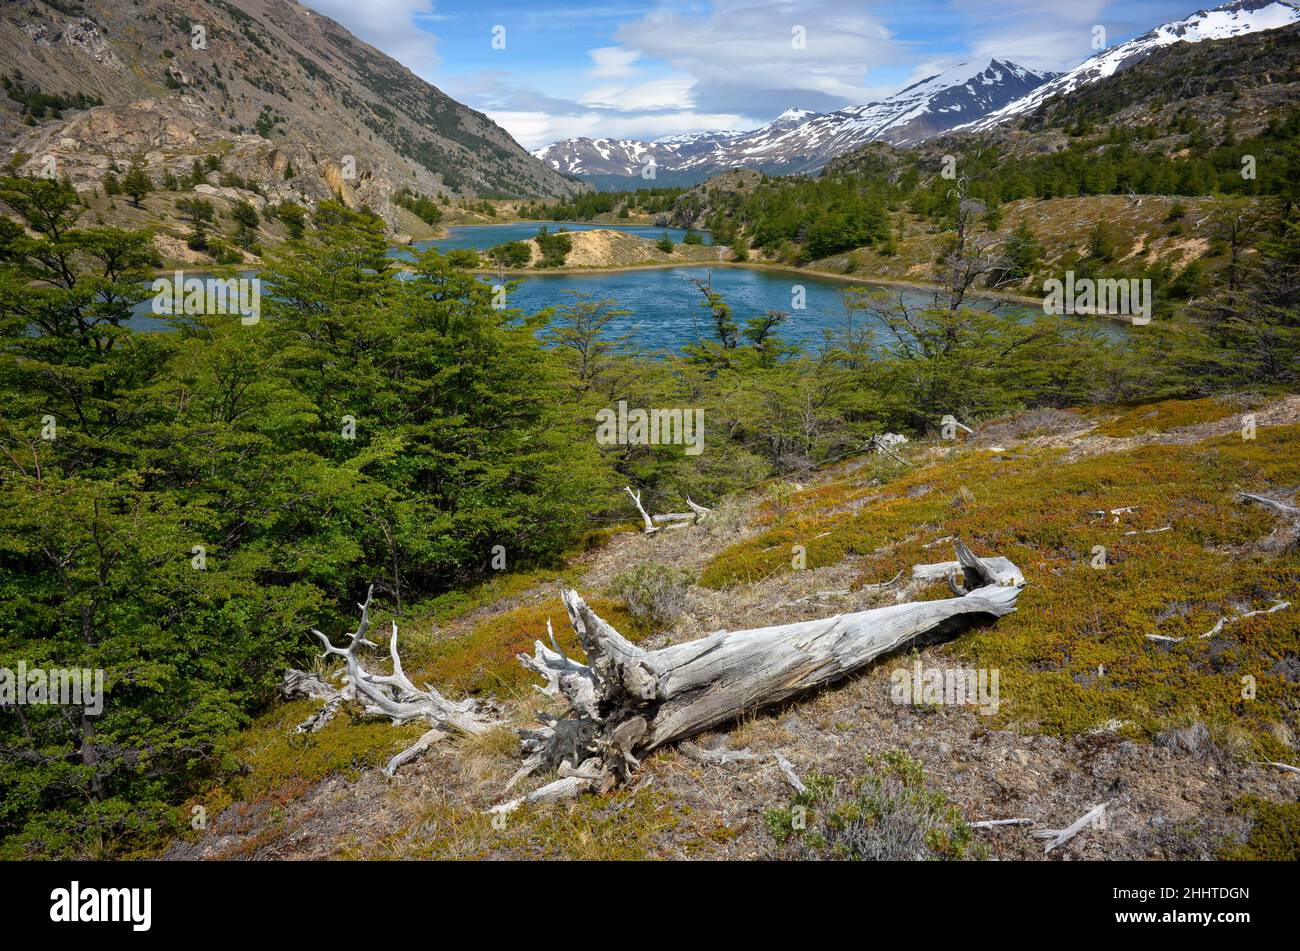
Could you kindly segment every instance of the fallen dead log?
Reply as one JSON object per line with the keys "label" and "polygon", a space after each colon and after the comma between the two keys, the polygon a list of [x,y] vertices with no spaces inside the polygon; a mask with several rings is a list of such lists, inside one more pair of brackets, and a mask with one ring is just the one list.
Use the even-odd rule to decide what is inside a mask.
{"label": "fallen dead log", "polygon": [[682,513],[672,513],[651,514],[642,506],[640,490],[635,491],[629,486],[625,486],[625,490],[632,500],[643,520],[645,534],[655,534],[661,527],[670,528],[682,527],[687,524],[697,524],[709,515],[712,510],[695,503],[687,496],[686,502],[691,511]]}
{"label": "fallen dead log", "polygon": [[[563,600],[588,662],[581,665],[537,641],[534,656],[520,655],[521,664],[545,677],[548,691],[559,692],[570,706],[562,717],[541,716],[542,729],[521,731],[524,765],[511,783],[534,771],[565,767],[561,780],[565,793],[609,788],[627,779],[648,752],[737,718],[745,712],[768,706],[840,679],[919,637],[947,637],[974,623],[1011,613],[1025,582],[1020,570],[1005,558],[980,559],[959,541],[953,573],[961,576],[958,598],[907,603],[809,621],[741,631],[721,631],[687,642],[648,652],[626,640],[571,590],[562,591]],[[523,797],[495,808],[504,812],[532,799]]]}
{"label": "fallen dead log", "polygon": [[643,507],[641,501],[641,495],[640,491],[634,492],[629,485],[624,489],[632,499],[637,509],[644,521],[644,532],[647,534],[652,534],[658,531],[650,515]]}
{"label": "fallen dead log", "polygon": [[1280,601],[1268,608],[1250,611],[1242,613],[1229,617],[1222,617],[1209,631],[1199,636],[1203,639],[1213,637],[1223,630],[1225,626],[1240,620],[1265,614],[1270,614],[1282,610],[1290,608],[1290,602]]}
{"label": "fallen dead log", "polygon": [[695,516],[697,522],[702,520],[712,513],[712,509],[696,504],[688,495],[686,499],[687,506],[691,509]]}
{"label": "fallen dead log", "polygon": [[1105,517],[1107,514],[1116,516],[1123,514],[1130,514],[1138,510],[1140,506],[1125,506],[1107,510],[1091,510],[1088,514],[1098,517]]}
{"label": "fallen dead log", "polygon": [[279,689],[282,696],[288,700],[303,698],[322,700],[322,705],[319,710],[295,728],[294,734],[316,733],[331,721],[344,701],[343,691],[327,683],[323,677],[317,673],[292,669],[287,671]]}
{"label": "fallen dead log", "polygon": [[1288,772],[1300,774],[1300,767],[1295,766],[1275,761],[1263,761],[1258,765],[1265,765],[1277,768]]}
{"label": "fallen dead log", "polygon": [[[564,656],[552,634],[550,648],[536,640],[533,655],[519,654],[520,663],[546,680],[539,692],[564,698],[569,708],[562,717],[539,712],[540,729],[520,731],[524,763],[506,788],[543,769],[556,769],[558,780],[492,809],[505,813],[523,804],[551,801],[595,789],[607,789],[626,780],[650,751],[850,675],[874,660],[920,638],[935,639],[953,635],[969,625],[1012,613],[1025,582],[1020,570],[1004,557],[978,558],[958,540],[957,561],[941,566],[959,596],[943,600],[908,603],[797,623],[737,631],[719,631],[699,639],[649,652],[631,643],[594,612],[574,590],[563,590],[562,599],[588,660],[585,664]],[[313,630],[326,652],[345,661],[341,688],[334,688],[318,675],[292,670],[285,676],[285,694],[320,698],[331,711],[345,700],[357,700],[369,714],[388,717],[395,725],[422,719],[432,727],[414,744],[392,758],[385,771],[390,774],[434,743],[453,733],[479,735],[501,724],[491,707],[473,699],[451,702],[432,687],[416,688],[404,674],[398,652],[396,623],[389,642],[392,674],[373,674],[362,667],[357,651],[377,645],[366,639],[372,594],[368,591],[358,627],[345,647],[336,647],[321,632]],[[787,761],[776,755],[777,764],[795,789],[802,785]],[[914,574],[931,577],[933,566],[918,566]]]}
{"label": "fallen dead log", "polygon": [[363,668],[357,655],[360,646],[377,647],[365,637],[369,627],[373,585],[360,607],[362,620],[344,648],[336,647],[318,630],[311,631],[325,647],[322,659],[332,656],[342,658],[345,664],[342,688],[333,688],[317,675],[291,669],[286,674],[281,689],[286,695],[309,696],[326,702],[321,712],[298,726],[296,732],[313,732],[321,727],[345,700],[357,700],[369,714],[387,717],[396,725],[422,720],[432,727],[412,746],[393,757],[386,770],[391,776],[397,767],[413,758],[444,735],[452,733],[481,734],[500,724],[486,706],[473,699],[452,702],[428,685],[422,690],[414,686],[404,674],[397,648],[397,624],[393,623],[389,647],[393,671],[390,675],[372,674]]}
{"label": "fallen dead log", "polygon": [[904,460],[892,448],[896,446],[908,443],[907,437],[900,434],[890,433],[873,435],[865,444],[865,448],[879,454],[886,454],[902,464]]}

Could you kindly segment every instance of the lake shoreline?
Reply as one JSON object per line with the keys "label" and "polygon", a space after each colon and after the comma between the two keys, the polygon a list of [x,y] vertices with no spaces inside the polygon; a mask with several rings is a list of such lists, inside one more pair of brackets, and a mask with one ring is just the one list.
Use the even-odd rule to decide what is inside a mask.
{"label": "lake shoreline", "polygon": [[[819,280],[849,284],[877,285],[923,291],[939,290],[938,284],[889,278],[845,274],[769,263],[727,261],[711,262],[683,261],[603,267],[524,269],[480,268],[470,269],[472,273],[483,275],[499,275],[512,278],[525,278],[531,276],[564,275],[578,276],[685,268],[706,269],[734,269],[809,275]],[[1042,298],[1001,291],[993,291],[981,289],[972,296],[1042,306]]]}
{"label": "lake shoreline", "polygon": [[[941,289],[937,283],[861,274],[848,274],[763,261],[715,261],[683,259],[679,261],[650,262],[638,264],[544,268],[502,268],[482,267],[467,269],[471,273],[481,276],[497,276],[510,279],[555,276],[582,276],[659,271],[672,269],[741,270],[779,274],[802,275],[814,280],[841,285],[871,285],[931,294]],[[419,242],[447,240],[458,229],[531,224],[583,226],[588,229],[622,230],[623,224],[591,221],[560,222],[540,219],[516,219],[485,224],[455,224],[437,226],[440,237],[432,239],[422,238]],[[972,299],[989,300],[1042,308],[1043,298],[1010,291],[978,289],[971,292]],[[1079,316],[1103,317],[1120,324],[1131,325],[1133,321],[1123,314],[1079,314]],[[393,248],[417,252],[416,241],[397,245]],[[245,264],[225,266],[236,271],[259,269]],[[171,276],[175,268],[155,270],[155,276]],[[395,270],[409,270],[394,260]],[[633,227],[658,227],[637,222]],[[206,272],[221,271],[225,268],[208,268]]]}
{"label": "lake shoreline", "polygon": [[[473,274],[518,277],[540,274],[572,275],[633,272],[641,270],[659,270],[677,267],[724,267],[786,273],[806,274],[824,280],[849,284],[869,284],[932,292],[939,289],[939,285],[929,282],[846,274],[765,262],[747,261],[687,262],[678,263],[670,262],[658,262],[636,265],[542,269],[530,268],[517,269],[483,268],[470,269]],[[1042,299],[1012,292],[981,289],[976,296],[984,298],[1041,306]],[[493,222],[493,224],[526,224],[535,220],[538,224],[583,225],[591,227],[612,226],[617,230],[619,223],[588,221],[559,222],[552,220],[530,219],[518,219],[507,222]],[[450,230],[445,234],[434,240],[443,240],[452,235]],[[450,228],[477,227],[474,225],[451,225]],[[638,227],[659,227],[638,222]]]}

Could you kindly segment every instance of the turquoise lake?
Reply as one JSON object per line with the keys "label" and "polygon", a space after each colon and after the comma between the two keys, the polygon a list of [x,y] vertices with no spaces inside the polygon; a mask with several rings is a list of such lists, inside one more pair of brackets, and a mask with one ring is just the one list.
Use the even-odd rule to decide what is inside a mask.
{"label": "turquoise lake", "polygon": [[[508,306],[530,312],[572,301],[574,292],[593,298],[614,300],[618,309],[632,312],[610,323],[611,334],[630,336],[629,343],[642,350],[675,350],[712,332],[711,317],[703,305],[703,296],[688,280],[707,276],[708,267],[693,265],[683,267],[583,274],[530,274],[522,279],[508,299]],[[821,342],[825,329],[839,330],[845,325],[841,294],[847,283],[812,278],[805,274],[723,267],[712,270],[713,286],[731,306],[738,323],[773,309],[791,313],[778,334],[788,342],[810,345]],[[447,238],[416,243],[418,247],[431,246],[444,251],[459,248],[485,249],[507,241],[531,238],[544,223],[552,232],[562,227],[573,231],[606,228],[656,240],[664,232],[679,243],[685,230],[641,225],[576,224],[569,222],[530,222],[453,228]],[[923,304],[931,300],[927,293],[907,291],[903,295],[912,303]],[[796,309],[796,286],[802,286],[802,309]],[[706,243],[711,240],[707,232],[700,232]]]}
{"label": "turquoise lake", "polygon": [[[527,274],[508,297],[508,306],[530,313],[573,300],[572,291],[597,299],[613,299],[617,308],[631,312],[611,323],[611,334],[630,336],[629,343],[642,351],[674,350],[712,333],[711,317],[703,305],[702,295],[688,280],[707,276],[708,267],[694,266],[583,274]],[[763,271],[731,267],[712,269],[713,286],[728,302],[738,323],[769,310],[784,310],[791,315],[778,333],[788,342],[809,346],[822,342],[824,330],[841,330],[845,321],[841,295],[847,283],[815,278],[799,272]],[[457,248],[484,248],[533,236],[542,222],[452,228],[449,237],[418,244],[446,250]],[[604,225],[545,222],[551,229],[562,226],[574,230],[609,228],[655,239],[666,230],[674,240],[680,240],[683,230],[639,225]],[[161,329],[167,324],[152,317],[149,300],[140,306],[131,324],[139,329]],[[930,303],[931,295],[923,291],[904,291],[904,299],[921,306]],[[1123,334],[1124,325],[1102,319],[1095,324],[1107,334]],[[796,307],[796,287],[803,287],[803,308]],[[405,257],[404,248],[392,250],[393,257]]]}

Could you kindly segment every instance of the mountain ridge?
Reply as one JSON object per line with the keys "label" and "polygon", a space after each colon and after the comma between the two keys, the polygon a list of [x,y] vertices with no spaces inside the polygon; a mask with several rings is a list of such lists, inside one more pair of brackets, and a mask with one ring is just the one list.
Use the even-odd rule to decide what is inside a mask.
{"label": "mountain ridge", "polygon": [[1077,66],[1035,89],[1024,97],[970,122],[956,127],[954,131],[979,132],[1032,111],[1054,96],[1070,94],[1079,88],[1110,76],[1144,59],[1157,49],[1178,43],[1193,43],[1276,29],[1300,21],[1300,8],[1288,0],[1234,0],[1209,10],[1199,10],[1182,19],[1163,24],[1126,42],[1100,51]]}
{"label": "mountain ridge", "polygon": [[1056,77],[1054,73],[1040,73],[994,57],[985,65],[963,62],[917,81],[883,100],[821,114],[791,107],[770,123],[748,131],[721,131],[669,136],[650,141],[579,138],[560,141],[531,153],[558,171],[586,178],[597,184],[625,185],[628,178],[641,177],[649,158],[655,160],[654,182],[664,185],[676,179],[690,185],[727,168],[746,167],[775,174],[817,172],[833,157],[874,140],[900,146],[910,146],[954,127],[961,116],[985,113]]}
{"label": "mountain ridge", "polygon": [[[1035,111],[1051,98],[1064,95],[1128,68],[1169,45],[1235,37],[1278,29],[1300,21],[1300,8],[1291,0],[1232,0],[1156,27],[1132,39],[1103,50],[1064,73],[1039,73],[994,56],[984,68],[962,62],[921,80],[880,101],[820,114],[791,109],[766,126],[744,132],[710,131],[647,141],[580,138],[563,140],[531,153],[561,172],[581,177],[600,187],[624,188],[642,171],[647,155],[656,159],[656,183],[692,185],[729,168],[745,167],[771,174],[818,173],[830,162],[875,142],[909,148],[951,133],[980,133]],[[1013,90],[1018,82],[1026,88],[1020,96],[980,95],[981,87]]]}

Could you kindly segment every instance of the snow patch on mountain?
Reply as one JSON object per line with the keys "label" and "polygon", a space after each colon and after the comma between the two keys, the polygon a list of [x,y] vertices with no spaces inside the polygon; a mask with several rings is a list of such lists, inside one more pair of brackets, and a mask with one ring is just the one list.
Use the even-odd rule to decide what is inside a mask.
{"label": "snow patch on mountain", "polygon": [[1182,42],[1191,43],[1229,38],[1249,33],[1276,29],[1300,21],[1300,8],[1286,0],[1234,0],[1211,10],[1197,12],[1184,19],[1162,25],[1127,42],[1099,52],[1071,70],[1037,87],[1021,98],[976,119],[956,127],[955,131],[983,131],[1008,120],[1031,112],[1049,98],[1070,93],[1082,86],[1106,78],[1144,58],[1157,49]]}
{"label": "snow patch on mountain", "polygon": [[822,114],[791,107],[767,125],[745,132],[708,132],[667,136],[651,142],[582,138],[565,140],[536,151],[532,154],[561,172],[580,175],[639,176],[651,156],[658,170],[703,176],[736,166],[757,168],[776,173],[815,172],[836,156],[877,139],[904,146],[916,144],[974,116],[981,116],[1018,98],[1057,75],[1030,70],[1012,63],[993,59],[986,64],[960,63],[919,81],[880,101]]}

